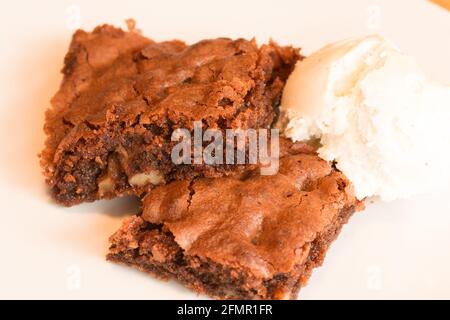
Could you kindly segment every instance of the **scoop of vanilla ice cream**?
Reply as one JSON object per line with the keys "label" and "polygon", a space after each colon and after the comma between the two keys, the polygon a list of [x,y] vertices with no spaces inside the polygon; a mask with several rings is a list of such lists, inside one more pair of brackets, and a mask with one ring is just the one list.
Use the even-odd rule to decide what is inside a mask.
{"label": "scoop of vanilla ice cream", "polygon": [[316,138],[320,139],[319,156],[326,160],[335,161],[337,167],[353,182],[358,199],[379,195],[385,201],[428,192],[449,184],[450,178],[450,87],[431,82],[418,67],[414,59],[404,54],[392,44],[380,36],[375,35],[362,38],[347,40],[326,46],[297,64],[286,84],[281,103],[281,121],[284,125],[285,135],[295,141]]}

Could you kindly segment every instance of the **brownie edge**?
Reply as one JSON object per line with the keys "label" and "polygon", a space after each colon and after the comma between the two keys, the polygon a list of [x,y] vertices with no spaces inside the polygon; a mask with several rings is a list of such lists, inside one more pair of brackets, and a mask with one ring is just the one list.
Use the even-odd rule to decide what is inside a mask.
{"label": "brownie edge", "polygon": [[320,266],[331,243],[338,235],[342,227],[353,213],[363,208],[363,203],[356,199],[349,181],[328,163],[313,154],[298,152],[284,156],[280,161],[280,172],[274,176],[261,176],[255,172],[242,177],[227,177],[216,179],[200,178],[189,181],[178,181],[154,189],[144,200],[142,214],[125,220],[122,227],[110,238],[111,245],[108,260],[130,265],[163,279],[175,278],[198,293],[206,294],[219,299],[295,299],[300,288],[305,285],[314,268]]}
{"label": "brownie edge", "polygon": [[161,225],[150,224],[138,216],[128,218],[118,232],[111,237],[111,247],[107,259],[114,262],[132,266],[151,275],[164,280],[175,279],[199,294],[205,294],[217,299],[264,299],[275,300],[296,299],[299,289],[306,285],[313,269],[322,265],[326,253],[332,241],[336,239],[344,225],[355,211],[357,207],[348,207],[341,210],[336,221],[325,230],[310,244],[310,250],[305,263],[297,266],[294,274],[280,274],[272,278],[263,280],[258,279],[246,270],[241,268],[226,268],[210,260],[203,260],[198,257],[186,257],[176,242],[173,235]]}

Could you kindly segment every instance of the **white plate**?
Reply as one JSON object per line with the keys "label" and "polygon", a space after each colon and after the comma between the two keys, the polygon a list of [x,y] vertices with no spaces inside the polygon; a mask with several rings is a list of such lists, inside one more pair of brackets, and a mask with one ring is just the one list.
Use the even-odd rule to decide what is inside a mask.
{"label": "white plate", "polygon": [[[0,226],[0,298],[92,298],[195,299],[199,297],[176,283],[159,281],[131,269],[106,262],[104,258],[108,244],[107,237],[118,228],[123,217],[137,211],[136,202],[131,199],[121,199],[81,205],[67,209],[54,204],[49,197],[38,164],[37,154],[42,148],[44,137],[42,131],[44,112],[61,79],[59,72],[72,32],[71,28],[78,24],[87,29],[104,22],[122,25],[125,18],[134,17],[146,35],[158,40],[178,38],[191,42],[205,38],[221,36],[255,38],[261,43],[271,37],[281,43],[301,46],[309,53],[330,41],[357,35],[379,32],[394,40],[401,48],[415,56],[433,78],[450,83],[450,12],[427,1],[315,1],[183,1],[129,1],[123,2],[101,1],[16,1],[10,3],[7,10],[1,10],[0,91],[0,143],[1,147],[0,172],[1,221]],[[339,239],[333,244],[322,267],[315,271],[308,286],[300,292],[300,298],[450,298],[450,190],[441,194],[390,203],[368,203],[367,210],[356,215],[344,229]]]}

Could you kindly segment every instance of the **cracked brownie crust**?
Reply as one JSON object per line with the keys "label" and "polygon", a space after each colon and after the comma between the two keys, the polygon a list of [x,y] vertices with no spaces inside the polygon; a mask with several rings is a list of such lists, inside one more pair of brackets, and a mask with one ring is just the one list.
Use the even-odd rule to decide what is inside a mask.
{"label": "cracked brownie crust", "polygon": [[257,169],[242,175],[217,179],[205,178],[177,181],[154,189],[144,198],[142,215],[127,219],[120,230],[111,237],[110,260],[127,264],[163,278],[175,278],[194,290],[218,298],[259,299],[294,299],[300,287],[306,284],[313,268],[321,265],[329,246],[353,212],[362,209],[363,204],[356,199],[349,181],[339,172],[308,149],[297,143],[280,160],[280,172],[273,176],[260,176]]}
{"label": "cracked brownie crust", "polygon": [[155,42],[144,37],[134,30],[125,31],[104,24],[91,32],[78,31],[74,34],[63,68],[64,79],[59,90],[52,100],[52,107],[46,114],[45,132],[48,136],[45,148],[41,155],[41,163],[55,199],[67,206],[100,198],[109,198],[126,193],[142,193],[149,187],[178,178],[197,175],[220,176],[236,170],[236,166],[176,166],[171,163],[170,154],[173,144],[170,140],[171,134],[176,128],[192,129],[194,120],[202,121],[204,128],[270,128],[276,114],[275,110],[285,81],[295,63],[300,57],[297,49],[282,47],[272,43],[258,47],[254,41],[225,39],[205,40],[189,46],[180,41]]}

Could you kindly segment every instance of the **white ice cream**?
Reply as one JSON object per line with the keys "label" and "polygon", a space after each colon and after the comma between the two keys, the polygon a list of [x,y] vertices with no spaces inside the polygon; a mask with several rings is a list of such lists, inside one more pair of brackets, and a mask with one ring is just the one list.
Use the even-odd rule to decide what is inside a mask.
{"label": "white ice cream", "polygon": [[363,38],[343,41],[327,46],[298,63],[286,84],[281,103],[282,121],[285,125],[285,134],[296,141],[319,137],[322,146],[319,150],[319,155],[326,160],[336,161],[337,167],[353,182],[358,199],[377,195],[387,201],[432,191],[449,183],[450,179],[450,87],[431,82],[423,74],[412,57],[406,55],[380,36],[371,36]]}

